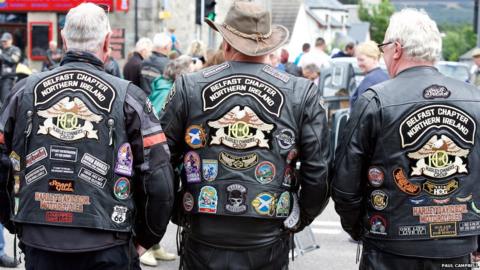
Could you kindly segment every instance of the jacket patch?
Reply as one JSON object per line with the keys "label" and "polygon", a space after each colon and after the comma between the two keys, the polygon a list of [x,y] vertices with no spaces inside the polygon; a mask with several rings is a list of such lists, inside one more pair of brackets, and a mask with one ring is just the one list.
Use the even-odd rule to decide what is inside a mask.
{"label": "jacket patch", "polygon": [[110,167],[111,166],[101,160],[92,155],[88,153],[85,153],[82,158],[80,163],[91,169],[103,175],[106,175]]}
{"label": "jacket patch", "polygon": [[249,96],[255,99],[268,113],[279,117],[282,108],[284,104],[284,95],[278,88],[258,78],[245,75],[235,75],[228,77],[222,78],[209,84],[203,88],[202,93],[203,111],[211,110],[217,107],[230,97],[238,95],[243,96]]}
{"label": "jacket patch", "polygon": [[78,153],[78,149],[73,147],[51,145],[50,148],[50,159],[53,160],[76,162],[77,160]]}
{"label": "jacket patch", "polygon": [[436,84],[432,85],[423,90],[423,96],[426,100],[427,99],[444,98],[445,99],[449,97],[451,93],[445,86],[435,85]]}
{"label": "jacket patch", "polygon": [[48,186],[49,186],[48,190],[52,192],[57,192],[72,193],[75,191],[74,186],[75,182],[72,180],[52,179],[51,178],[48,182]]}
{"label": "jacket patch", "polygon": [[252,206],[259,215],[268,216],[274,216],[275,212],[276,200],[274,194],[268,192],[265,192],[258,194],[252,202],[251,201]]}
{"label": "jacket patch", "polygon": [[459,202],[470,202],[468,201],[472,200],[473,196],[471,193],[470,195],[463,197],[456,197],[456,200]]}
{"label": "jacket patch", "polygon": [[419,216],[419,223],[428,223],[449,222],[462,221],[463,217],[463,214],[468,213],[467,204],[459,204],[457,205],[453,205],[431,206],[420,206],[412,208],[412,212],[413,216]]}
{"label": "jacket patch", "polygon": [[380,190],[375,190],[370,194],[371,203],[374,209],[380,211],[385,209],[388,205],[388,196],[384,191]]}
{"label": "jacket patch", "polygon": [[378,167],[374,166],[373,166],[368,169],[368,180],[370,184],[374,187],[379,187],[383,184],[384,180],[384,173],[382,169]]}
{"label": "jacket patch", "polygon": [[50,211],[46,211],[45,214],[45,221],[51,223],[73,223],[73,213],[67,212]]}
{"label": "jacket patch", "polygon": [[35,168],[25,175],[25,180],[27,185],[28,185],[42,178],[47,175],[47,171],[44,165]]}
{"label": "jacket patch", "polygon": [[153,146],[157,144],[165,143],[166,141],[166,137],[164,133],[163,132],[152,135],[146,136],[143,138],[143,142],[144,148],[148,148]]}
{"label": "jacket patch", "polygon": [[286,191],[282,193],[279,198],[276,207],[276,217],[288,217],[288,216],[290,212],[290,203],[291,205],[290,193],[287,191]]}
{"label": "jacket patch", "polygon": [[454,133],[465,143],[473,145],[476,132],[476,123],[472,117],[465,112],[457,108],[450,106],[437,104],[424,107],[408,115],[402,122],[399,130],[401,138],[401,142],[402,148],[414,145],[426,132],[432,129],[448,129]]}
{"label": "jacket patch", "polygon": [[128,208],[124,206],[122,206],[116,205],[115,207],[114,205],[113,211],[111,216],[111,220],[116,223],[119,224],[125,223],[128,210]]}
{"label": "jacket patch", "polygon": [[74,92],[81,92],[99,108],[107,112],[111,112],[116,93],[112,86],[100,78],[92,74],[79,70],[70,70],[54,74],[42,80],[34,86],[34,105],[36,106],[49,103],[49,101],[67,91]]}
{"label": "jacket patch", "polygon": [[247,188],[242,185],[238,184],[231,184],[226,187],[227,199],[228,203],[225,206],[225,210],[230,213],[237,214],[241,214],[246,212],[247,210],[246,199],[247,201]]}
{"label": "jacket patch", "polygon": [[130,185],[130,181],[126,178],[124,177],[120,177],[122,178],[117,179],[115,183],[113,188],[113,192],[116,198],[120,200],[126,200],[128,197],[129,199],[131,189]]}
{"label": "jacket patch", "polygon": [[65,97],[49,108],[44,110],[39,110],[38,115],[46,119],[39,127],[37,134],[50,135],[61,140],[67,141],[71,141],[85,138],[96,139],[98,140],[98,131],[94,129],[93,123],[99,123],[104,118],[100,115],[94,114],[85,104],[82,100],[76,97],[75,96],[71,102],[70,97]]}
{"label": "jacket patch", "polygon": [[215,180],[218,174],[218,161],[213,159],[203,159],[202,162],[202,171],[204,180],[211,182]]}
{"label": "jacket patch", "polygon": [[20,156],[14,151],[12,151],[9,156],[10,160],[12,164],[12,167],[14,171],[19,172],[21,169]]}
{"label": "jacket patch", "polygon": [[203,127],[199,125],[192,125],[187,128],[187,129],[185,133],[185,141],[191,148],[196,149],[204,147],[206,143],[206,135],[205,131]]}
{"label": "jacket patch", "polygon": [[288,150],[288,149],[292,148],[295,144],[295,134],[293,130],[286,128],[288,129],[283,129],[278,132],[275,136],[275,137],[280,148]]}
{"label": "jacket patch", "polygon": [[87,169],[82,167],[79,171],[78,176],[81,179],[85,181],[90,184],[99,188],[104,188],[105,184],[107,183],[107,179]]}
{"label": "jacket patch", "polygon": [[457,227],[457,223],[455,222],[448,222],[446,223],[439,223],[429,224],[430,230],[430,236],[431,238],[440,237],[448,237],[457,236],[458,234]]}
{"label": "jacket patch", "polygon": [[195,204],[194,199],[192,194],[188,192],[185,192],[183,196],[183,207],[186,212],[191,212]]}
{"label": "jacket patch", "polygon": [[264,137],[274,129],[274,125],[266,123],[260,119],[254,111],[247,106],[242,110],[240,106],[236,106],[219,119],[214,121],[209,121],[208,125],[216,130],[215,134],[210,141],[210,145],[224,145],[234,149],[246,149],[254,147],[270,148],[268,143],[270,141]]}
{"label": "jacket patch", "polygon": [[417,236],[426,235],[427,233],[427,226],[425,225],[414,225],[410,226],[406,225],[407,226],[399,226],[398,229],[398,235],[401,236]]}
{"label": "jacket patch", "polygon": [[458,189],[459,185],[459,184],[458,180],[454,179],[444,182],[441,183],[429,181],[424,182],[422,186],[424,191],[425,192],[430,195],[436,197],[441,196],[439,197],[446,196],[447,196],[453,193]]}
{"label": "jacket patch", "polygon": [[264,72],[286,83],[288,82],[290,78],[288,75],[281,72],[269,65],[265,65],[262,69]]}
{"label": "jacket patch", "polygon": [[258,182],[262,184],[266,184],[270,183],[274,180],[276,173],[276,168],[271,162],[265,161],[263,161],[257,165],[255,171],[255,177]]}
{"label": "jacket patch", "polygon": [[54,173],[67,174],[73,174],[75,173],[75,169],[73,167],[63,166],[52,166],[50,172]]}
{"label": "jacket patch", "polygon": [[217,191],[214,187],[210,186],[205,186],[201,188],[198,200],[198,212],[203,213],[216,213],[217,211],[218,199]]}
{"label": "jacket patch", "polygon": [[27,168],[44,159],[48,156],[48,154],[45,147],[41,147],[27,155],[26,158],[26,166]]}
{"label": "jacket patch", "polygon": [[207,78],[219,73],[224,70],[230,67],[230,63],[229,65],[228,61],[217,66],[211,68],[202,72],[204,78]]}
{"label": "jacket patch", "polygon": [[69,194],[50,193],[40,192],[35,192],[35,201],[40,202],[40,209],[44,210],[61,211],[69,212],[84,213],[84,205],[90,205],[91,203],[89,196]]}
{"label": "jacket patch", "polygon": [[190,151],[184,155],[184,168],[186,176],[187,182],[190,183],[197,183],[201,182],[200,171],[200,163],[201,163],[199,155],[195,152],[194,151]]}
{"label": "jacket patch", "polygon": [[421,192],[421,188],[420,185],[410,182],[405,173],[403,169],[399,168],[394,170],[393,175],[396,186],[402,191],[410,195],[417,195]]}
{"label": "jacket patch", "polygon": [[248,154],[241,156],[234,155],[226,152],[220,152],[219,156],[219,160],[221,164],[230,169],[235,170],[242,170],[251,168],[254,166],[258,163],[258,155],[255,153]]}
{"label": "jacket patch", "polygon": [[368,231],[372,234],[387,235],[387,222],[386,218],[380,215],[377,214],[370,217],[369,224],[370,222],[370,231]]}
{"label": "jacket patch", "polygon": [[[117,160],[115,166],[115,173],[120,175],[127,176],[132,176],[133,174],[133,155],[131,147],[132,146],[128,143],[124,143],[119,147],[117,155]],[[106,164],[102,166],[104,167],[103,171],[105,171],[105,172],[104,176],[108,170],[109,165]],[[105,165],[106,165],[108,166],[105,169]]]}

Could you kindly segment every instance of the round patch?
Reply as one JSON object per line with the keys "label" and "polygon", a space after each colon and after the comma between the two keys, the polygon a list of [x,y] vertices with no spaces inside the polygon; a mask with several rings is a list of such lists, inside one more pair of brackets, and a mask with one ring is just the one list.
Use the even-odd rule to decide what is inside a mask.
{"label": "round patch", "polygon": [[263,193],[258,194],[255,199],[251,203],[253,207],[258,214],[263,215],[273,216],[275,211],[275,198],[273,194],[267,192],[263,192]]}
{"label": "round patch", "polygon": [[187,192],[185,192],[183,196],[183,207],[186,212],[191,212],[194,206],[194,199],[191,193]]}
{"label": "round patch", "polygon": [[185,133],[185,141],[191,148],[196,149],[204,147],[206,142],[206,134],[204,129],[199,125],[190,125],[192,126],[188,127]]}
{"label": "round patch", "polygon": [[382,216],[378,215],[373,215],[370,219],[370,233],[375,234],[387,235],[387,223],[386,219]]}
{"label": "round patch", "polygon": [[388,203],[388,197],[386,193],[380,190],[374,190],[371,194],[371,203],[374,209],[379,210],[383,210],[387,207]]}
{"label": "round patch", "polygon": [[262,184],[267,184],[273,181],[274,178],[276,173],[276,169],[274,165],[270,162],[266,161],[263,161],[256,166],[255,172],[255,176],[257,181]]}
{"label": "round patch", "polygon": [[374,187],[379,187],[383,184],[384,180],[384,174],[382,170],[378,167],[370,167],[368,171],[368,179],[370,184]]}
{"label": "round patch", "polygon": [[295,134],[293,130],[289,129],[283,129],[278,132],[278,134],[274,137],[276,137],[278,145],[283,149],[289,149],[295,145]]}
{"label": "round patch", "polygon": [[130,194],[130,183],[128,179],[124,177],[121,178],[120,178],[115,182],[114,189],[114,196],[121,200],[124,200],[128,198]]}
{"label": "round patch", "polygon": [[293,160],[295,160],[297,158],[298,154],[298,150],[297,149],[293,149],[289,151],[287,155],[286,162],[287,164],[291,164]]}

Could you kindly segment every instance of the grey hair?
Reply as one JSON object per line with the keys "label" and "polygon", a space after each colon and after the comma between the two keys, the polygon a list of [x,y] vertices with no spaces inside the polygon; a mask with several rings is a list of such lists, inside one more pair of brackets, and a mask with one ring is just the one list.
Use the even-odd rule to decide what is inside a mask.
{"label": "grey hair", "polygon": [[407,8],[393,14],[385,34],[385,42],[398,41],[402,46],[406,55],[414,60],[421,61],[426,61],[433,62],[437,61],[440,55],[442,46],[442,40],[437,25],[428,15],[425,11]]}
{"label": "grey hair", "polygon": [[309,64],[302,68],[304,71],[308,71],[313,72],[319,74],[320,74],[320,68],[315,64]]}
{"label": "grey hair", "polygon": [[170,36],[166,33],[162,32],[163,33],[158,33],[154,35],[153,42],[153,46],[156,48],[162,49],[166,48],[172,44],[172,41]]}
{"label": "grey hair", "polygon": [[153,47],[153,43],[149,38],[143,37],[138,40],[135,46],[135,51],[137,52],[141,52],[142,50],[146,50],[151,51]]}
{"label": "grey hair", "polygon": [[111,31],[111,29],[107,14],[105,12],[101,7],[91,3],[83,3],[71,9],[66,16],[66,21],[62,33],[66,41],[68,49],[73,49],[83,51],[96,52],[100,50],[105,40],[105,38]]}
{"label": "grey hair", "polygon": [[170,80],[175,81],[176,78],[181,75],[184,74],[188,73],[190,70],[190,66],[192,62],[192,57],[191,57],[187,55],[183,55],[170,62],[167,65],[163,74],[164,78]]}

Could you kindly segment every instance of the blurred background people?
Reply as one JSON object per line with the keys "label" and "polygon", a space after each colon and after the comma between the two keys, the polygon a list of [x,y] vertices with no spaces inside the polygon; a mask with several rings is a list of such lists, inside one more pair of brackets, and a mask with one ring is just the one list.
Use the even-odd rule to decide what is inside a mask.
{"label": "blurred background people", "polygon": [[57,42],[53,40],[49,42],[49,49],[47,49],[46,54],[46,59],[44,62],[42,69],[43,71],[50,70],[59,66],[61,61],[63,57],[63,50],[60,48],[58,48]]}
{"label": "blurred background people", "polygon": [[315,85],[319,86],[320,78],[320,70],[318,66],[317,65],[312,63],[312,64],[307,65],[303,68],[302,69],[302,76],[307,79],[311,80]]}
{"label": "blurred background people", "polygon": [[197,40],[193,40],[189,47],[187,51],[187,55],[191,56],[193,60],[195,66],[193,71],[197,71],[203,68],[206,63],[206,48],[202,41]]}
{"label": "blurred background people", "polygon": [[134,84],[139,87],[141,87],[141,69],[143,60],[148,58],[151,54],[153,46],[152,41],[148,38],[141,38],[136,42],[135,50],[124,66],[123,71],[124,79],[131,81]]}
{"label": "blurred background people", "polygon": [[148,96],[151,92],[151,84],[154,79],[162,75],[166,66],[170,60],[169,60],[168,56],[171,50],[172,46],[172,42],[171,38],[168,34],[164,33],[159,33],[154,36],[153,41],[153,49],[152,53],[149,58],[143,61],[141,69],[141,87]]}
{"label": "blurred background people", "polygon": [[299,66],[300,58],[301,60],[302,56],[310,51],[310,44],[308,43],[304,43],[302,46],[302,51],[295,59],[293,63],[298,66]]}
{"label": "blurred background people", "polygon": [[345,47],[343,51],[340,51],[333,55],[332,58],[345,57],[352,57],[354,56],[355,48],[355,43],[351,42],[350,42],[346,44]]}
{"label": "blurred background people", "polygon": [[359,96],[360,96],[369,88],[372,86],[389,79],[389,76],[381,69],[379,65],[379,61],[381,54],[377,44],[373,41],[367,41],[357,46],[356,51],[356,56],[359,67],[365,75],[362,81],[353,94],[350,101],[350,105],[352,108]]}
{"label": "blurred background people", "polygon": [[472,53],[472,56],[474,64],[471,71],[470,79],[470,83],[474,84],[475,86],[480,87],[480,48],[475,48]]}
{"label": "blurred background people", "polygon": [[323,68],[328,68],[330,65],[330,59],[329,55],[326,54],[326,45],[325,40],[321,37],[320,37],[316,39],[315,46],[312,50],[307,53],[303,54],[299,62],[299,65],[302,69],[308,65],[313,63],[314,64],[321,70]]}
{"label": "blurred background people", "polygon": [[16,78],[16,69],[17,65],[20,61],[21,57],[21,50],[17,47],[13,45],[13,38],[11,34],[5,31],[0,38],[1,46],[0,56],[1,66],[0,91],[0,100],[2,104],[3,104],[7,97],[15,82]]}
{"label": "blurred background people", "polygon": [[113,48],[109,47],[107,53],[108,56],[107,59],[104,64],[104,68],[106,72],[112,75],[117,77],[122,78],[122,74],[121,74],[119,65],[117,61],[112,57],[112,49]]}
{"label": "blurred background people", "polygon": [[280,54],[280,63],[279,63],[277,68],[292,75],[297,76],[301,76],[301,72],[299,67],[298,67],[293,63],[288,61],[289,57],[289,52],[285,49],[281,49]]}

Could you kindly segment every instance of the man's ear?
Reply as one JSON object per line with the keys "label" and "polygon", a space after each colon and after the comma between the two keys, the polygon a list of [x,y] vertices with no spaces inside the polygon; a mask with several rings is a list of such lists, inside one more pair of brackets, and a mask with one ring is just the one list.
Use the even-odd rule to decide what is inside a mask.
{"label": "man's ear", "polygon": [[226,52],[230,52],[232,48],[232,47],[228,42],[224,41],[223,42],[223,51]]}
{"label": "man's ear", "polygon": [[[396,60],[400,59],[402,57],[403,53],[403,49],[401,44],[397,42],[395,42],[395,46],[393,58]],[[399,46],[396,45],[398,44]]]}
{"label": "man's ear", "polygon": [[61,30],[61,36],[63,45],[62,46],[64,51],[66,52],[68,49],[66,39],[65,39],[63,30]]}
{"label": "man's ear", "polygon": [[107,34],[105,38],[105,41],[104,41],[102,49],[104,54],[106,55],[108,52],[110,45],[111,41],[111,37],[112,33],[110,32],[108,33]]}

